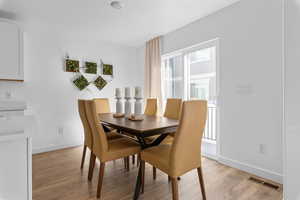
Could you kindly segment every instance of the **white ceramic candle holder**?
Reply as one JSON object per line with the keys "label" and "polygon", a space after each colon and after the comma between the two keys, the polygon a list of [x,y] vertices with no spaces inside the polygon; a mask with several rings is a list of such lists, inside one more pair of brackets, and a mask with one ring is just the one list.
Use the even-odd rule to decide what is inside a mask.
{"label": "white ceramic candle holder", "polygon": [[130,117],[132,113],[131,109],[132,109],[131,97],[125,97],[126,101],[125,102],[125,117],[128,118]]}
{"label": "white ceramic candle holder", "polygon": [[122,102],[120,97],[116,97],[117,100],[116,105],[116,113],[118,114],[122,114],[123,112],[123,107]]}
{"label": "white ceramic candle holder", "polygon": [[142,98],[135,97],[135,101],[136,100],[134,104],[134,114],[135,118],[141,118],[142,116]]}

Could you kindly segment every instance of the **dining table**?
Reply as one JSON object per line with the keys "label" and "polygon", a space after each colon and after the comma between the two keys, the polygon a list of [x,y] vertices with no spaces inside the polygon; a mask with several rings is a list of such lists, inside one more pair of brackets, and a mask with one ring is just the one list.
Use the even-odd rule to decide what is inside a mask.
{"label": "dining table", "polygon": [[[172,119],[160,116],[155,116],[143,115],[141,120],[137,121],[133,120],[123,117],[114,117],[114,114],[110,113],[103,114],[99,114],[99,117],[101,124],[115,129],[121,134],[128,136],[133,140],[140,144],[142,150],[148,148],[159,145],[170,133],[175,133],[179,125],[179,121]],[[141,191],[141,185],[142,169],[140,165],[137,178],[134,195],[133,194],[133,199],[136,200],[138,199]],[[153,140],[148,140],[146,139],[152,136],[158,136]]]}

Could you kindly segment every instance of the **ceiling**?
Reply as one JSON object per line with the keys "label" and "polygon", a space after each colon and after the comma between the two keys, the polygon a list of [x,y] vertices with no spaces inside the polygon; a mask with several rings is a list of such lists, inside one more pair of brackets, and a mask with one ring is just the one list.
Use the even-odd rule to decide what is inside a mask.
{"label": "ceiling", "polygon": [[198,19],[212,13],[238,1],[239,0],[120,0],[124,3],[124,7],[120,10],[113,9],[110,5],[110,0],[0,0],[0,10],[6,13],[15,15],[17,19],[28,21],[36,21],[66,33],[71,37],[90,37],[102,41],[111,42],[124,45],[133,46],[137,46],[141,45],[146,41],[156,36],[166,34]]}

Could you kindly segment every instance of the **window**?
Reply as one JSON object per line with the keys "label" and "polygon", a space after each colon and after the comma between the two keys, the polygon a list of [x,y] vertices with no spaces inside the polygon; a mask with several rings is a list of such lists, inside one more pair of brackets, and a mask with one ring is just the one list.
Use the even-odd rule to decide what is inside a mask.
{"label": "window", "polygon": [[163,62],[164,70],[164,87],[163,89],[165,98],[183,98],[184,92],[184,69],[182,66],[182,57],[180,56],[176,56],[165,59]]}
{"label": "window", "polygon": [[194,47],[185,49],[172,54],[166,55],[162,57],[162,85],[163,97],[164,103],[167,98],[181,98],[186,100],[190,100],[199,99],[208,100],[210,104],[214,104],[216,97],[216,43],[212,41],[212,43],[201,45]]}

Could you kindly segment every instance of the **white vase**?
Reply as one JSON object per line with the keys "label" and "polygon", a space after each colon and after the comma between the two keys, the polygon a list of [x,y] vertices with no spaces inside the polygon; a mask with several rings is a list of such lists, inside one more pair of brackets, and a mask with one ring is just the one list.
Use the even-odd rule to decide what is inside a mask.
{"label": "white vase", "polygon": [[123,107],[122,103],[121,98],[117,98],[116,107],[116,113],[119,113],[117,114],[123,113]]}
{"label": "white vase", "polygon": [[142,114],[142,98],[135,98],[136,100],[134,106],[134,115],[137,116],[141,116]]}
{"label": "white vase", "polygon": [[125,117],[130,117],[131,113],[131,107],[132,107],[130,99],[132,98],[124,98],[126,99],[125,104]]}

